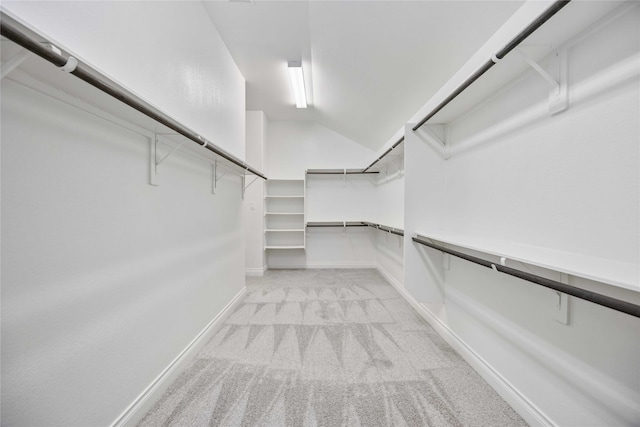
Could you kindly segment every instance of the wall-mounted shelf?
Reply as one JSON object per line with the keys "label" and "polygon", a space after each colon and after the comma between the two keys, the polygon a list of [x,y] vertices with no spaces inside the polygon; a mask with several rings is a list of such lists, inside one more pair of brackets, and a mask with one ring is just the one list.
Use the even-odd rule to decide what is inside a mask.
{"label": "wall-mounted shelf", "polygon": [[265,198],[265,249],[273,250],[278,249],[304,249],[306,244],[305,223],[305,200],[306,188],[304,180],[266,180],[267,194]]}
{"label": "wall-mounted shelf", "polygon": [[[75,98],[74,106],[87,104],[93,109],[98,108],[100,117],[116,115],[116,123],[147,136],[168,135],[180,136],[180,140],[169,150],[169,155],[179,148],[194,153],[206,160],[219,163],[243,178],[249,174],[267,180],[265,175],[242,160],[200,135],[185,124],[170,116],[100,72],[77,58],[57,43],[53,43],[38,33],[30,29],[3,11],[0,15],[2,36],[24,49],[30,51],[42,60],[36,61],[27,60],[23,64],[29,75],[40,84],[44,83],[62,91],[65,95]],[[154,141],[150,158],[150,185],[156,185],[156,170],[168,155],[164,152],[161,156],[156,156]],[[91,98],[90,105],[85,101]],[[215,174],[213,178],[215,184],[216,178]]]}
{"label": "wall-mounted shelf", "polygon": [[328,221],[324,222],[307,222],[306,227],[330,228],[353,227],[371,227],[383,232],[387,232],[401,236],[404,236],[404,229],[390,227],[380,224],[363,221]]}
{"label": "wall-mounted shelf", "polygon": [[362,169],[308,169],[305,174],[326,175],[340,175],[361,174],[377,174],[379,171],[365,171]]}
{"label": "wall-mounted shelf", "polygon": [[274,246],[265,246],[265,249],[305,249],[305,247],[304,245],[294,246],[276,245],[272,245]]}
{"label": "wall-mounted shelf", "polygon": [[380,169],[374,170],[370,170],[374,165],[378,164],[378,168],[392,162],[394,157],[402,157],[404,154],[403,145],[398,149],[397,147],[401,145],[404,141],[404,137],[402,137],[396,142],[372,163],[368,166],[362,169],[306,169],[306,175],[345,175],[368,174],[378,174],[382,171]]}
{"label": "wall-mounted shelf", "polygon": [[304,213],[302,212],[266,212],[265,215],[304,215]]}
{"label": "wall-mounted shelf", "polygon": [[338,227],[363,227],[367,225],[360,221],[327,221],[325,222],[307,222],[306,226],[309,227],[329,228]]}
{"label": "wall-mounted shelf", "polygon": [[489,254],[506,259],[507,265],[509,260],[516,261],[607,284],[635,291],[640,292],[639,264],[629,263],[582,254],[512,242],[501,241],[440,233],[419,233],[418,238],[425,238],[435,241]]}

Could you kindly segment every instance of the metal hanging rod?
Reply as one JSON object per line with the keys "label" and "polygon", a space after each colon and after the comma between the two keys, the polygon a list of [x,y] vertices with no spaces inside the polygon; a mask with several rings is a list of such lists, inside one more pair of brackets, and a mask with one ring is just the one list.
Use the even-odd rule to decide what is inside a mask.
{"label": "metal hanging rod", "polygon": [[305,172],[308,174],[319,174],[317,175],[334,174],[340,175],[349,174],[376,174],[380,171],[369,171],[369,169],[386,156],[400,144],[404,141],[404,135],[370,165],[363,169],[309,169]]}
{"label": "metal hanging rod", "polygon": [[363,222],[363,224],[373,228],[375,228],[381,231],[388,232],[395,235],[404,236],[404,231],[401,229],[386,226],[374,223],[368,222]]}
{"label": "metal hanging rod", "polygon": [[57,48],[52,48],[53,44],[1,11],[0,18],[1,35],[21,46],[51,63],[113,97],[127,105],[187,138],[193,142],[243,169],[243,170],[266,180],[266,176],[259,171],[232,155],[219,148],[212,143],[164,113],[149,104],[94,69],[83,63],[67,53],[63,53]]}
{"label": "metal hanging rod", "polygon": [[382,225],[374,223],[362,221],[334,221],[332,222],[307,222],[306,226],[309,227],[361,227],[366,226],[378,229],[378,230],[391,233],[400,236],[404,236],[404,231],[401,229],[389,227]]}
{"label": "metal hanging rod", "polygon": [[640,306],[601,294],[572,286],[553,280],[498,264],[473,256],[450,249],[443,246],[432,243],[416,236],[412,238],[413,241],[420,244],[463,259],[493,270],[519,278],[581,299],[628,314],[635,317],[640,317]]}
{"label": "metal hanging rod", "polygon": [[337,221],[332,222],[307,222],[306,226],[309,227],[362,227],[366,226],[363,222],[353,222],[345,221],[347,222]]}
{"label": "metal hanging rod", "polygon": [[486,72],[518,45],[547,21],[568,4],[572,0],[556,0],[549,8],[511,40],[509,43],[487,61],[446,98],[439,104],[418,123],[411,129],[415,131],[421,127],[461,93],[481,76]]}
{"label": "metal hanging rod", "polygon": [[386,151],[372,163],[364,169],[363,170],[362,172],[365,173],[374,165],[383,158],[387,155],[401,143],[404,141],[404,136],[403,136]]}

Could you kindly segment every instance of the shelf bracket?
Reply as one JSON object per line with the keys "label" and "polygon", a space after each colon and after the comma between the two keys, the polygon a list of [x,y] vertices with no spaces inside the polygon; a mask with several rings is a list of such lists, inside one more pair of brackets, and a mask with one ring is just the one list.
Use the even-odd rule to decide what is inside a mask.
{"label": "shelf bracket", "polygon": [[[249,184],[244,187],[243,196],[243,200],[244,198],[244,194],[246,191],[259,177],[256,176]],[[246,178],[246,175],[245,176]]]}
{"label": "shelf bracket", "polygon": [[556,79],[540,66],[537,62],[521,49],[517,49],[518,52],[525,62],[543,78],[547,81],[550,86],[549,98],[549,113],[552,115],[562,112],[568,108],[568,56],[566,48],[555,52],[555,59],[557,62],[557,70],[558,78]]}
{"label": "shelf bracket", "polygon": [[159,135],[162,135],[156,133],[151,143],[150,158],[150,185],[157,186],[159,185],[158,180],[158,170],[160,165],[169,157],[179,149],[187,142],[186,138],[173,148],[159,160],[157,159],[158,151],[158,147]]}
{"label": "shelf bracket", "polygon": [[445,124],[432,124],[430,125],[424,125],[415,132],[419,135],[434,148],[437,149],[445,160],[450,158],[450,150],[448,144],[447,145],[449,130]]}
{"label": "shelf bracket", "polygon": [[216,195],[217,187],[217,183],[225,174],[226,176],[226,172],[224,172],[220,175],[219,176],[217,172],[218,168],[217,158],[213,163],[212,166],[212,178],[213,176],[212,183],[212,194]]}
{"label": "shelf bracket", "polygon": [[346,181],[347,173],[347,169],[345,169],[347,168],[343,169],[343,187],[346,187]]}
{"label": "shelf bracket", "polygon": [[[568,325],[569,321],[568,306],[568,295],[564,293],[553,291],[554,297],[555,310],[553,315],[554,320],[561,324]],[[560,282],[565,284],[569,284],[569,278],[568,274],[564,273],[560,273]]]}
{"label": "shelf bracket", "polygon": [[5,77],[15,69],[21,65],[28,57],[29,51],[23,48],[4,63],[1,68],[1,80]]}

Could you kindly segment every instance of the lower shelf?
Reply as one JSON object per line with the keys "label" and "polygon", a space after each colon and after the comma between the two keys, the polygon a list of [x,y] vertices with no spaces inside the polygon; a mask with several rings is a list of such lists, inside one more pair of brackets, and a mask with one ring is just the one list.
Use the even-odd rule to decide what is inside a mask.
{"label": "lower shelf", "polygon": [[272,245],[268,246],[265,246],[265,249],[305,249],[305,246],[277,246]]}

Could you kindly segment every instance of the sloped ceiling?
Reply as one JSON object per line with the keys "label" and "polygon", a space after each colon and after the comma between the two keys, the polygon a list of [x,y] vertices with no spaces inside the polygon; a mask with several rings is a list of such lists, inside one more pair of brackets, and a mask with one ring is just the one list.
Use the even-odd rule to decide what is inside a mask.
{"label": "sloped ceiling", "polygon": [[[263,110],[270,120],[308,120],[317,122],[373,150],[380,148],[473,54],[524,2],[518,1],[365,1],[205,1],[204,6],[247,82],[247,110]],[[295,109],[286,74],[287,61],[302,60],[310,105],[308,109]]]}

